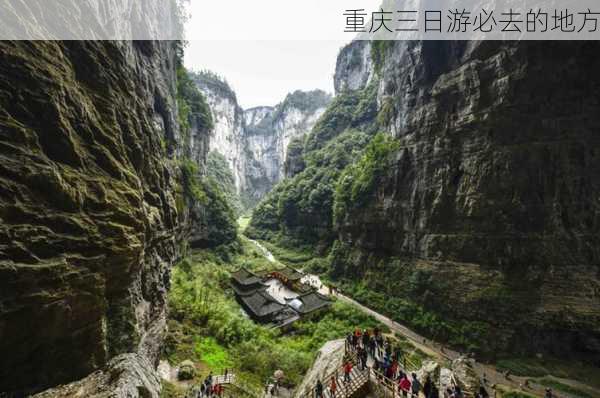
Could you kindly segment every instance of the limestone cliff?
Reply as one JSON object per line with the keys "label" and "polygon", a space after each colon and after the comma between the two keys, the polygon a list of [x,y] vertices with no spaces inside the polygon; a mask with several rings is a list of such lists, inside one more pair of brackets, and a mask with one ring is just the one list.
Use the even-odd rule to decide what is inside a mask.
{"label": "limestone cliff", "polygon": [[223,79],[210,72],[203,72],[193,75],[200,90],[204,93],[211,108],[214,122],[214,127],[211,133],[210,150],[218,153],[225,157],[234,176],[236,189],[246,207],[251,207],[256,203],[278,182],[284,177],[284,166],[288,147],[292,139],[303,137],[307,134],[323,112],[330,99],[329,95],[319,90],[307,92],[297,91],[288,95],[281,103],[273,107],[264,106],[243,110],[238,104],[235,93]]}
{"label": "limestone cliff", "polygon": [[[33,391],[80,378],[107,364],[110,359],[121,354],[134,353],[130,360],[153,365],[157,360],[165,326],[169,268],[180,255],[186,215],[177,194],[181,193],[178,158],[182,151],[175,98],[175,44],[171,42],[39,42],[0,42],[0,280],[0,391]],[[144,396],[157,396],[156,388],[151,392],[137,391]],[[113,383],[120,373],[116,371],[110,376]]]}
{"label": "limestone cliff", "polygon": [[[397,139],[399,147],[373,177],[372,189],[340,215],[336,225],[341,243],[335,265],[338,276],[378,275],[373,267],[382,260],[389,275],[399,279],[397,286],[387,288],[368,277],[369,283],[384,293],[405,298],[421,277],[423,283],[409,297],[424,308],[471,325],[478,332],[466,333],[473,340],[484,334],[489,355],[502,351],[537,352],[594,357],[600,353],[600,226],[598,196],[600,192],[600,157],[598,135],[599,77],[596,43],[518,42],[391,42],[377,43],[380,77],[378,92],[379,122]],[[350,87],[357,77],[337,85]]]}
{"label": "limestone cliff", "polygon": [[297,91],[287,95],[283,102],[274,107],[262,107],[245,110],[245,134],[247,157],[246,176],[247,185],[245,191],[246,198],[252,203],[256,203],[280,181],[285,177],[285,162],[288,148],[292,139],[301,139],[308,133],[322,114],[330,99],[329,95],[319,90],[308,92]]}
{"label": "limestone cliff", "polygon": [[197,86],[204,95],[210,107],[213,121],[213,127],[210,133],[209,151],[214,151],[225,157],[233,174],[236,188],[239,195],[246,186],[246,171],[244,129],[244,111],[238,104],[235,93],[225,81],[218,76],[210,72],[192,73],[194,80]]}
{"label": "limestone cliff", "polygon": [[303,143],[295,143],[288,164],[291,178],[282,183],[256,208],[247,233],[257,238],[290,242],[290,237],[329,254],[332,275],[353,295],[430,336],[491,357],[508,352],[529,355],[544,353],[597,360],[600,350],[600,234],[598,125],[599,81],[596,43],[518,42],[384,42],[354,42],[341,50],[335,75],[336,97]]}

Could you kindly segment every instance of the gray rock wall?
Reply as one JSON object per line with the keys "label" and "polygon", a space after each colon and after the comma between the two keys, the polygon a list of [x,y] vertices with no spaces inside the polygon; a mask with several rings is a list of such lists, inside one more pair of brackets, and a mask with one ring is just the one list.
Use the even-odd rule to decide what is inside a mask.
{"label": "gray rock wall", "polygon": [[330,99],[326,93],[318,90],[307,92],[298,91],[288,95],[283,102],[275,106],[262,106],[244,110],[238,105],[235,93],[221,78],[209,72],[196,73],[196,81],[200,90],[204,93],[211,108],[215,125],[211,133],[210,150],[218,152],[226,158],[234,176],[236,188],[246,206],[252,207],[284,177],[284,167],[288,146],[292,139],[306,135],[324,111]]}
{"label": "gray rock wall", "polygon": [[[367,205],[349,212],[337,225],[341,242],[365,254],[389,255],[430,261],[446,270],[457,269],[454,276],[463,310],[458,313],[447,305],[442,310],[458,318],[482,319],[511,335],[502,349],[550,350],[560,355],[600,353],[600,300],[598,275],[600,260],[600,209],[597,199],[600,194],[599,110],[598,47],[596,43],[520,42],[397,42],[388,49],[383,63],[378,98],[380,109],[386,109],[388,131],[400,141],[400,147],[381,178]],[[460,272],[463,266],[449,265],[448,261],[479,264],[484,275],[498,271],[501,289],[522,300],[507,320],[497,314],[503,301],[492,292],[467,294],[481,274]],[[368,271],[364,256],[357,255],[349,266],[360,273]],[[484,314],[477,310],[486,301],[492,304]],[[365,79],[348,76],[346,86]]]}
{"label": "gray rock wall", "polygon": [[0,265],[0,391],[33,391],[82,377],[103,366],[114,356],[125,353],[138,353],[152,365],[157,359],[165,328],[166,300],[170,267],[180,254],[183,215],[176,207],[176,192],[180,181],[177,162],[179,135],[175,99],[174,46],[173,42],[0,42]]}

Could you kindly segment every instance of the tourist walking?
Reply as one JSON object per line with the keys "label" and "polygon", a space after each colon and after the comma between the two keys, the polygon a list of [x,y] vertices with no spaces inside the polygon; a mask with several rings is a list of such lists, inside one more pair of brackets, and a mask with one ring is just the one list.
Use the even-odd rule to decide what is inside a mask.
{"label": "tourist walking", "polygon": [[323,398],[323,385],[320,379],[318,379],[316,384],[315,391],[316,398]]}
{"label": "tourist walking", "polygon": [[335,398],[337,389],[337,383],[336,378],[337,374],[333,376],[332,376],[329,387],[331,397]]}
{"label": "tourist walking", "polygon": [[344,368],[344,382],[350,382],[351,380],[350,376],[352,369],[353,366],[351,361],[349,359],[345,364],[343,370]]}
{"label": "tourist walking", "polygon": [[375,359],[376,343],[376,341],[374,337],[369,339],[369,352],[371,356],[371,357]]}
{"label": "tourist walking", "polygon": [[439,398],[439,391],[436,385],[432,383],[430,392],[429,393],[427,396],[427,398]]}
{"label": "tourist walking", "polygon": [[407,397],[411,389],[411,383],[406,374],[402,373],[402,375],[399,382],[399,389],[402,393],[403,397]]}
{"label": "tourist walking", "polygon": [[433,389],[433,384],[429,375],[427,375],[426,380],[423,387],[423,391],[426,398],[429,398],[431,393],[432,387]]}
{"label": "tourist walking", "polygon": [[417,373],[412,373],[412,394],[414,398],[418,398],[421,387],[421,383],[420,383],[416,374]]}
{"label": "tourist walking", "polygon": [[366,370],[368,358],[368,354],[366,350],[366,348],[363,348],[360,353],[361,368],[364,372],[365,368]]}

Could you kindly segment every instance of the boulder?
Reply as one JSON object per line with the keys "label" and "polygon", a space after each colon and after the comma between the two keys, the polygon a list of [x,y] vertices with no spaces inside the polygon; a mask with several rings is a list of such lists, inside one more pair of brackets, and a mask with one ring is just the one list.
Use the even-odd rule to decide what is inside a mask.
{"label": "boulder", "polygon": [[178,376],[179,380],[189,380],[193,379],[196,374],[196,369],[194,363],[190,360],[184,360],[179,366],[178,372]]}

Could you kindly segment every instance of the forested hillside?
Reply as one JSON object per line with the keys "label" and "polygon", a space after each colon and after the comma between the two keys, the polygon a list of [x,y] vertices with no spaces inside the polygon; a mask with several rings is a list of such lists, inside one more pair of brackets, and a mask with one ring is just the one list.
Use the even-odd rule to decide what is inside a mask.
{"label": "forested hillside", "polygon": [[340,52],[336,74],[337,96],[303,143],[295,142],[290,178],[280,183],[254,211],[248,234],[289,248],[302,247],[326,258],[328,273],[346,292],[425,333],[460,348],[493,357],[542,353],[593,360],[599,355],[599,325],[598,265],[598,178],[600,159],[595,148],[599,138],[593,133],[599,81],[595,74],[594,43],[408,42],[353,42]]}

